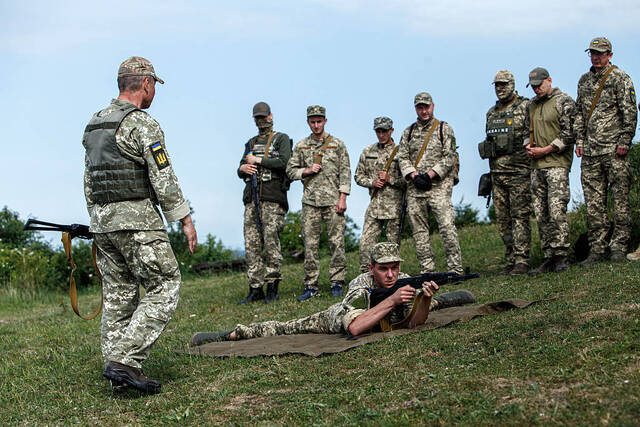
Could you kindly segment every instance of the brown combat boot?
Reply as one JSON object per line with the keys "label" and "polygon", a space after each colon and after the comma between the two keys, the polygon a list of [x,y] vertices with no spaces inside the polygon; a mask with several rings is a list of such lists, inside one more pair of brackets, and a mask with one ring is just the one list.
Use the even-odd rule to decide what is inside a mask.
{"label": "brown combat boot", "polygon": [[509,275],[518,275],[523,274],[528,272],[529,268],[529,266],[525,263],[517,263],[510,272]]}
{"label": "brown combat boot", "polygon": [[534,275],[538,274],[551,272],[554,271],[554,262],[553,258],[545,258],[542,263],[538,268],[528,271],[528,275]]}

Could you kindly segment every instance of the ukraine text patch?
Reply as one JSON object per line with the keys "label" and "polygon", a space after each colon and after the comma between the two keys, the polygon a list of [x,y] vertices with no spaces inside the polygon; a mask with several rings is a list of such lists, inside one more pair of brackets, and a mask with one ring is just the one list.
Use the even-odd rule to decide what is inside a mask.
{"label": "ukraine text patch", "polygon": [[151,145],[151,151],[154,159],[157,165],[159,170],[161,170],[168,166],[169,166],[169,161],[163,148],[160,142],[158,142]]}

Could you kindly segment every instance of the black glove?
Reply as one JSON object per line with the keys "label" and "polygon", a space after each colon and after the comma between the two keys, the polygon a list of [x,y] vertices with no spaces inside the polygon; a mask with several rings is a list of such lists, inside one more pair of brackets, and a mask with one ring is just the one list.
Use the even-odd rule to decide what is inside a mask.
{"label": "black glove", "polygon": [[431,179],[427,173],[422,173],[424,174],[419,174],[415,176],[413,182],[416,188],[423,191],[427,191],[431,189],[432,185],[432,181]]}

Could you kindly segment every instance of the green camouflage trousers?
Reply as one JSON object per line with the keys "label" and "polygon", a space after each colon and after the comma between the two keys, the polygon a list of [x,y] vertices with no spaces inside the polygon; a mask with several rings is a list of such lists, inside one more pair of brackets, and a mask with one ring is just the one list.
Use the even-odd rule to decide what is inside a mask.
{"label": "green camouflage trousers", "polygon": [[286,212],[279,203],[264,201],[261,206],[262,235],[258,232],[255,205],[251,203],[245,205],[244,222],[245,256],[247,264],[247,275],[250,287],[255,288],[261,288],[265,282],[273,282],[281,279],[281,268],[282,258],[280,239],[280,233],[284,226]]}
{"label": "green camouflage trousers", "polygon": [[387,219],[379,219],[372,216],[368,209],[365,216],[359,247],[359,259],[361,272],[369,272],[368,265],[370,261],[370,251],[373,246],[378,243],[379,238],[382,232],[383,226],[386,226],[386,231],[387,241],[399,244],[400,242],[399,218]]}
{"label": "green camouflage trousers", "polygon": [[[104,302],[101,325],[101,345],[104,362],[113,361],[140,368],[142,363],[149,355],[151,348],[170,320],[178,304],[181,279],[179,268],[165,231],[118,231],[107,233],[96,233],[93,238],[99,249],[97,253],[97,265],[103,277],[103,294]],[[145,289],[145,296],[140,300],[139,285]]]}
{"label": "green camouflage trousers", "polygon": [[301,215],[302,231],[305,251],[304,270],[304,286],[318,290],[319,264],[319,255],[318,251],[323,221],[326,225],[331,256],[329,267],[329,278],[331,282],[345,280],[346,268],[346,258],[344,244],[344,236],[346,225],[345,215],[336,213],[335,206],[314,207],[303,203]]}
{"label": "green camouflage trousers", "polygon": [[341,303],[336,303],[325,310],[311,315],[304,318],[292,320],[284,322],[274,321],[268,321],[251,324],[248,326],[238,324],[234,330],[238,339],[246,339],[270,336],[298,334],[315,333],[335,334],[344,332],[343,322],[342,320],[348,309]]}
{"label": "green camouflage trousers", "polygon": [[569,229],[567,215],[567,205],[570,199],[569,176],[569,171],[561,167],[552,167],[541,169],[533,169],[531,175],[531,184],[534,209],[539,231],[542,251],[544,258],[551,258],[555,256],[567,256],[569,246],[568,241]]}
{"label": "green camouflage trousers", "polygon": [[443,180],[435,182],[430,190],[423,193],[423,197],[407,196],[407,214],[412,230],[413,236],[416,246],[417,258],[421,265],[422,272],[435,272],[435,262],[430,243],[429,226],[429,208],[431,209],[438,223],[440,235],[442,239],[447,262],[448,270],[459,274],[463,273],[460,247],[455,222],[455,213],[451,200],[453,181],[452,176],[447,176]]}
{"label": "green camouflage trousers", "polygon": [[492,173],[493,198],[498,228],[505,246],[505,259],[508,265],[514,265],[520,263],[529,264],[531,241],[530,219],[531,213],[531,179],[530,174],[514,174]]}
{"label": "green camouflage trousers", "polygon": [[603,255],[607,247],[605,237],[610,227],[610,223],[607,211],[607,189],[611,197],[613,214],[613,232],[610,243],[611,251],[627,252],[631,228],[631,221],[629,195],[631,182],[631,169],[629,155],[621,157],[615,154],[609,154],[600,156],[583,156],[581,164],[581,180],[587,211],[587,219],[589,243],[591,250],[595,253]]}

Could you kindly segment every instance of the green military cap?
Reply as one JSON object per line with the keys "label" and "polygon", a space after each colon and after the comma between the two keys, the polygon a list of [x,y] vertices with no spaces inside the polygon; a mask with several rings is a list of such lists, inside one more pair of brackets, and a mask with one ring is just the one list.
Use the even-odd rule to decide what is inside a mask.
{"label": "green military cap", "polygon": [[154,68],[150,61],[142,57],[137,56],[133,56],[126,59],[120,66],[118,72],[118,77],[135,76],[152,76],[158,83],[164,84],[164,81],[155,74]]}
{"label": "green military cap", "polygon": [[514,76],[513,75],[510,71],[506,70],[499,70],[495,75],[494,80],[494,84],[497,83],[504,83],[515,82]]}
{"label": "green military cap", "polygon": [[544,80],[550,77],[549,73],[546,69],[541,67],[534,68],[529,74],[529,82],[526,86],[528,87],[529,85],[533,86],[537,86],[541,84]]}
{"label": "green military cap", "polygon": [[389,242],[382,242],[377,244],[370,250],[370,263],[383,263],[402,262],[403,260],[399,255],[399,248],[397,244]]}
{"label": "green military cap", "polygon": [[607,38],[603,37],[597,37],[592,39],[588,48],[584,52],[594,50],[600,52],[612,52],[612,44]]}
{"label": "green military cap", "polygon": [[319,116],[326,117],[326,111],[325,107],[318,105],[307,106],[307,117],[315,116]]}
{"label": "green military cap", "polygon": [[253,117],[263,116],[267,116],[272,113],[271,112],[270,107],[266,102],[259,102],[254,105],[253,110]]}
{"label": "green military cap", "polygon": [[391,119],[387,117],[383,116],[384,117],[378,117],[374,119],[374,123],[373,128],[374,130],[379,129],[389,130],[393,128],[393,123]]}
{"label": "green military cap", "polygon": [[433,103],[432,98],[430,94],[426,92],[421,92],[416,95],[414,99],[414,105],[423,104],[430,105]]}

